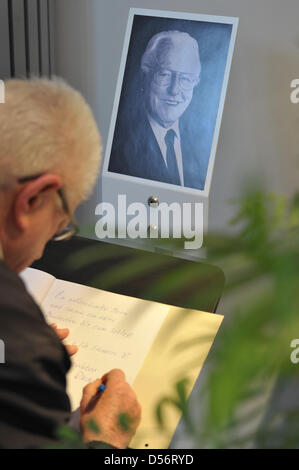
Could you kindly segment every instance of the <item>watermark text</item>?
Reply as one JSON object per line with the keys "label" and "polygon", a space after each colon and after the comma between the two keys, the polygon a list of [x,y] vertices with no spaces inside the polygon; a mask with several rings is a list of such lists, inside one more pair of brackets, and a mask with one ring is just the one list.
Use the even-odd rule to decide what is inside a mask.
{"label": "watermark text", "polygon": [[291,342],[290,346],[291,348],[295,348],[292,352],[290,356],[290,359],[293,364],[295,364],[299,363],[299,339],[293,339]]}
{"label": "watermark text", "polygon": [[5,362],[5,346],[4,341],[0,339],[0,364],[4,364]]}
{"label": "watermark text", "polygon": [[291,88],[294,88],[290,95],[290,99],[293,104],[298,104],[299,102],[299,79],[293,79],[290,85]]}
{"label": "watermark text", "polygon": [[0,80],[0,104],[4,104],[5,102],[5,86],[3,80]]}
{"label": "watermark text", "polygon": [[179,204],[175,202],[170,204],[163,202],[157,207],[153,208],[139,202],[135,202],[128,205],[126,195],[118,194],[117,209],[112,203],[104,202],[98,204],[95,210],[95,214],[100,217],[95,227],[95,233],[98,239],[128,238],[133,239],[160,238],[167,239],[172,238],[189,240],[184,242],[184,249],[199,249],[203,243],[203,203],[196,202]]}

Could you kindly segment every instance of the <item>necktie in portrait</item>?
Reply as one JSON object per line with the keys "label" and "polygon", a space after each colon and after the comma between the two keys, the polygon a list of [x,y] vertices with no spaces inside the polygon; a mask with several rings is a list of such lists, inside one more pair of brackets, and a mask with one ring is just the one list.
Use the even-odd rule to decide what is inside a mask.
{"label": "necktie in portrait", "polygon": [[175,130],[171,129],[166,133],[165,140],[167,151],[166,153],[167,167],[169,175],[170,183],[177,185],[181,185],[181,183],[179,173],[176,156],[174,146],[174,140],[176,136]]}

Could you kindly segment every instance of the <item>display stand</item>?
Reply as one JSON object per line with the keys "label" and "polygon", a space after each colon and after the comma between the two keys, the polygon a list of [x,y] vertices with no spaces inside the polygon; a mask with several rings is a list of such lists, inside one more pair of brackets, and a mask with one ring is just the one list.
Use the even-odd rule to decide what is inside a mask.
{"label": "display stand", "polygon": [[[96,211],[99,218],[105,217],[106,226],[117,223],[118,239],[135,238],[128,233],[128,226],[137,226],[143,240],[134,241],[134,246],[147,248],[146,238],[158,238],[163,231],[167,216],[170,236],[185,235],[193,231],[197,237],[193,252],[201,247],[208,228],[208,214],[209,196],[221,121],[237,29],[238,18],[136,9],[131,9],[127,27],[100,184],[99,204]],[[170,129],[174,134],[173,148],[169,150],[166,134]],[[97,236],[101,239],[101,230],[104,225],[99,222]],[[174,152],[174,164],[169,161],[170,152]],[[114,209],[110,214],[107,205]]]}

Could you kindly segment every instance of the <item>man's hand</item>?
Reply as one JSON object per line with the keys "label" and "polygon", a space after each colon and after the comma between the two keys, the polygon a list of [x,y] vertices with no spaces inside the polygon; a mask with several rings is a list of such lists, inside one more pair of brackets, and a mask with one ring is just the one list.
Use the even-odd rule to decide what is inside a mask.
{"label": "man's hand", "polygon": [[[141,407],[137,400],[136,395],[130,385],[126,382],[124,373],[118,369],[113,369],[101,378],[85,386],[83,390],[83,394],[80,406],[80,426],[84,442],[97,441],[102,441],[119,448],[126,448],[134,435],[141,419]],[[96,422],[99,429],[98,433],[88,427],[90,421]],[[103,382],[106,387],[105,392],[98,392],[98,388]],[[125,418],[123,423],[121,417]]]}
{"label": "man's hand", "polygon": [[[50,326],[52,327],[60,339],[63,340],[69,335],[69,328],[59,329],[56,324],[51,324]],[[65,345],[69,355],[70,356],[75,355],[78,350],[78,346],[72,345]]]}

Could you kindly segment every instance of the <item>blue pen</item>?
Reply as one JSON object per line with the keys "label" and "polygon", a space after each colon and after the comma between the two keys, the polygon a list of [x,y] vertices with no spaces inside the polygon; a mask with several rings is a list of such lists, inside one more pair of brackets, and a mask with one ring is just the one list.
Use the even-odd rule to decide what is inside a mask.
{"label": "blue pen", "polygon": [[101,384],[98,388],[98,390],[97,388],[98,392],[104,392],[106,388],[105,384]]}

